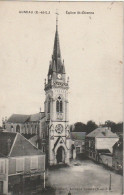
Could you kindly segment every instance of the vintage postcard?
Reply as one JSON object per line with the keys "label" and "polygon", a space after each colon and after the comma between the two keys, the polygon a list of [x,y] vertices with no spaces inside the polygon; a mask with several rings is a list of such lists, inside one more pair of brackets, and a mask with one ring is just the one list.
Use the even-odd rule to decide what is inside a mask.
{"label": "vintage postcard", "polygon": [[29,194],[45,195],[123,195],[123,111],[122,107],[123,101],[122,95],[123,81],[123,2],[42,2],[0,1],[0,90],[1,88],[0,98],[0,194],[7,195],[31,195]]}

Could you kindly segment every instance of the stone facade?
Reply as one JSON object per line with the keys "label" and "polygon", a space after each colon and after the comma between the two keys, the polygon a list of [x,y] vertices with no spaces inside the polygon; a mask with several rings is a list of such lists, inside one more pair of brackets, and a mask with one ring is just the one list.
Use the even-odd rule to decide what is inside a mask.
{"label": "stone facade", "polygon": [[69,119],[68,96],[69,82],[69,78],[66,78],[65,66],[64,65],[64,59],[62,62],[59,42],[58,27],[56,23],[56,31],[55,36],[53,54],[50,63],[47,77],[47,81],[45,78],[45,88],[44,86],[45,93],[44,112],[40,112],[36,114],[32,115],[24,115],[16,114],[12,115],[9,119],[3,122],[4,127],[7,131],[14,132],[18,132],[24,135],[28,139],[44,153],[46,154],[47,164],[50,165],[54,165],[60,163],[69,163],[70,155],[70,138]]}
{"label": "stone facade", "polygon": [[54,45],[53,53],[48,72],[48,77],[46,82],[45,80],[45,89],[46,95],[45,104],[44,102],[46,120],[48,133],[47,134],[47,138],[48,148],[47,146],[48,161],[50,165],[54,165],[58,163],[69,163],[70,155],[70,136],[68,112],[68,98],[69,80],[66,81],[66,76],[64,64],[64,60],[62,63],[61,56],[59,42],[58,30],[58,26],[56,26],[56,31]]}

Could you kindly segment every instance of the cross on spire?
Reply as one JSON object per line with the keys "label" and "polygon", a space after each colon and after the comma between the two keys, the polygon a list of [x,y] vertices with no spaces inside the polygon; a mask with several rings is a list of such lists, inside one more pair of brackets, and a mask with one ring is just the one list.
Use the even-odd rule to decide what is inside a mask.
{"label": "cross on spire", "polygon": [[58,16],[59,14],[57,9],[55,15],[56,13],[56,28],[58,28]]}

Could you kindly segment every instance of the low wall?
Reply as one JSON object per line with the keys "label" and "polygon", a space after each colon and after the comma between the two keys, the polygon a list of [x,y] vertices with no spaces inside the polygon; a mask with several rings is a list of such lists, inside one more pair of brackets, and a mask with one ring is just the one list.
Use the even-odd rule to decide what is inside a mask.
{"label": "low wall", "polygon": [[112,167],[112,156],[108,155],[102,155],[101,153],[100,158],[100,163],[101,163],[109,167]]}

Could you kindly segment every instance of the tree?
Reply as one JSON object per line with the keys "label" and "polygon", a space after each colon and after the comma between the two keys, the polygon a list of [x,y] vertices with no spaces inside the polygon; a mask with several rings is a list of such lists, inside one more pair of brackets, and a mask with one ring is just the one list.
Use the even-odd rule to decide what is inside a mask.
{"label": "tree", "polygon": [[106,127],[110,127],[112,132],[115,133],[119,133],[123,132],[123,122],[116,123],[112,121],[108,120],[104,122],[106,123],[101,126]]}
{"label": "tree", "polygon": [[77,132],[86,132],[86,125],[84,123],[80,122],[76,122],[74,125],[74,127],[72,131]]}
{"label": "tree", "polygon": [[123,132],[123,122],[120,122],[116,124],[116,132]]}
{"label": "tree", "polygon": [[97,128],[98,128],[98,125],[93,121],[91,120],[87,122],[86,126],[86,130],[87,134],[88,134]]}

